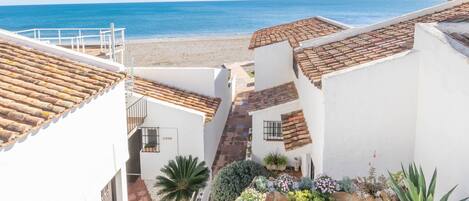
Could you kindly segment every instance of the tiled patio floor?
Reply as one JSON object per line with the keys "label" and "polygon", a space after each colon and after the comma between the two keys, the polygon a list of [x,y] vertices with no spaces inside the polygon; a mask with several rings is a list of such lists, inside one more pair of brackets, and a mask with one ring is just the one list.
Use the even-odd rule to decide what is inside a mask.
{"label": "tiled patio floor", "polygon": [[145,185],[144,181],[139,178],[133,183],[129,184],[128,189],[128,200],[131,201],[152,201],[152,200],[148,191]]}

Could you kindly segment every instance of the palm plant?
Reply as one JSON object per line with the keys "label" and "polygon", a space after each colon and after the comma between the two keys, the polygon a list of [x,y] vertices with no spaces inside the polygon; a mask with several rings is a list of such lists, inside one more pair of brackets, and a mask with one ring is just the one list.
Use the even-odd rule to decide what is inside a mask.
{"label": "palm plant", "polygon": [[187,201],[192,198],[195,200],[200,189],[205,187],[209,178],[209,170],[206,166],[205,162],[203,161],[199,163],[198,158],[192,158],[192,156],[187,157],[183,156],[177,156],[175,160],[171,160],[168,164],[164,166],[161,170],[166,176],[158,176],[155,186],[159,187],[158,195],[162,195],[161,200],[166,201],[174,200],[177,201]]}
{"label": "palm plant", "polygon": [[[435,169],[429,186],[427,187],[424,174],[421,167],[418,170],[415,163],[409,165],[407,172],[402,165],[402,171],[404,175],[403,180],[403,185],[399,185],[400,182],[395,179],[391,173],[389,173],[391,182],[391,186],[392,190],[396,193],[400,201],[433,201],[436,186],[437,170]],[[440,201],[447,201],[452,192],[454,191],[457,186],[455,186],[441,198]],[[461,201],[469,200],[469,197],[462,200]]]}

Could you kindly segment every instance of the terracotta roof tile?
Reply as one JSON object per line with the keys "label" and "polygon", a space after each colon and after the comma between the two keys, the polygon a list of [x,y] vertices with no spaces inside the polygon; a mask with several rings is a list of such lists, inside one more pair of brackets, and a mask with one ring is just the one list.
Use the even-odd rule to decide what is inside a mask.
{"label": "terracotta roof tile", "polygon": [[20,137],[29,133],[33,130],[37,129],[47,122],[54,118],[59,116],[97,94],[124,79],[125,75],[108,71],[103,69],[80,63],[25,47],[2,41],[0,41],[0,147],[13,143]]}
{"label": "terracotta roof tile", "polygon": [[298,94],[295,86],[293,82],[288,83],[284,84],[274,87],[251,93],[248,98],[249,106],[249,111],[253,111],[260,110],[274,106],[282,104],[293,101],[298,99]]}
{"label": "terracotta roof tile", "polygon": [[205,113],[205,121],[207,122],[211,121],[214,117],[217,111],[220,104],[221,100],[220,98],[214,98],[198,94],[184,90],[162,84],[157,82],[144,79],[139,77],[135,77],[133,88],[134,92],[153,98],[180,106],[188,108]]}
{"label": "terracotta roof tile", "polygon": [[316,17],[304,19],[289,23],[275,26],[258,30],[252,36],[250,44],[249,49],[252,49],[288,40],[293,48],[299,47],[299,43],[306,40],[312,39],[334,33],[345,29],[327,22]]}
{"label": "terracotta roof tile", "polygon": [[454,39],[460,42],[464,45],[468,47],[469,47],[469,33],[449,33],[451,34],[447,34],[449,35]]}
{"label": "terracotta roof tile", "polygon": [[282,125],[282,132],[285,149],[288,151],[301,147],[308,144],[313,143],[305,120],[304,115],[302,110],[298,110],[293,112],[281,115]]}
{"label": "terracotta roof tile", "polygon": [[441,11],[397,23],[378,29],[353,36],[345,39],[314,47],[305,48],[294,53],[296,61],[303,72],[316,86],[321,87],[321,79],[322,75],[353,66],[386,57],[411,49],[413,46],[414,28],[416,23],[420,23],[441,22],[459,16],[469,14],[469,3],[465,3],[460,5]]}

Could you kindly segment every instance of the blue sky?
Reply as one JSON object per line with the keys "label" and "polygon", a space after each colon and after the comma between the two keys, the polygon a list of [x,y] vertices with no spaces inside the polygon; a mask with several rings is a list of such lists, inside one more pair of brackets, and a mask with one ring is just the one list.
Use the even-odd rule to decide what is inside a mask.
{"label": "blue sky", "polygon": [[150,2],[177,1],[197,1],[195,0],[0,0],[0,5],[25,5],[46,4],[61,4],[82,3],[109,3],[128,2]]}

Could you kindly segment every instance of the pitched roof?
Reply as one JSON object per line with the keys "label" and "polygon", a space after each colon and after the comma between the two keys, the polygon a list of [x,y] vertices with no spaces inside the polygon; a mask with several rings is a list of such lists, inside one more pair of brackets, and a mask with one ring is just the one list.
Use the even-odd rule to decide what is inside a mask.
{"label": "pitched roof", "polygon": [[295,52],[295,57],[296,61],[303,72],[316,86],[321,87],[321,79],[322,75],[339,70],[360,64],[386,57],[411,49],[413,46],[414,28],[416,23],[440,22],[457,16],[469,14],[469,3],[465,3],[445,10],[425,15],[393,24],[371,31],[352,36],[345,39],[314,47],[309,47]]}
{"label": "pitched roof", "polygon": [[116,73],[49,54],[0,40],[0,147],[14,143],[18,139],[26,135],[32,131],[39,128],[52,119],[60,116],[69,110],[79,105],[102,91],[114,85],[125,78],[124,74]]}
{"label": "pitched roof", "polygon": [[135,77],[133,87],[133,91],[140,94],[163,101],[198,111],[205,113],[205,122],[211,121],[214,117],[217,111],[220,104],[221,100],[220,98],[214,98],[202,95],[173,87],[138,77]]}
{"label": "pitched roof", "polygon": [[302,110],[296,111],[281,115],[282,125],[282,132],[285,149],[288,151],[301,147],[307,144],[312,143],[312,140],[305,120],[304,115]]}
{"label": "pitched roof", "polygon": [[317,17],[311,17],[313,18],[304,19],[285,24],[275,26],[258,30],[252,36],[250,44],[249,49],[252,49],[288,40],[293,48],[299,47],[299,43],[303,41],[334,33],[345,29],[340,26],[335,25],[325,21]]}
{"label": "pitched roof", "polygon": [[282,104],[293,101],[298,99],[298,94],[295,86],[293,82],[288,83],[284,84],[270,88],[255,92],[251,93],[248,98],[249,106],[249,111],[255,111],[260,110],[274,106]]}

